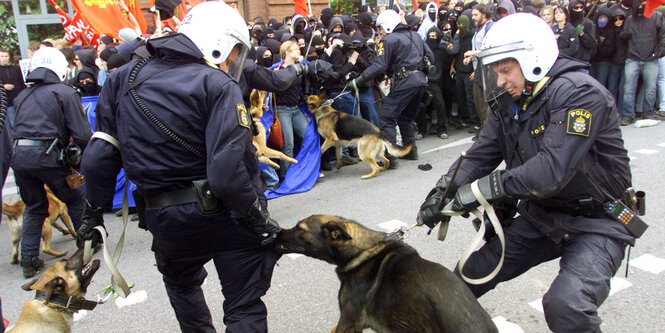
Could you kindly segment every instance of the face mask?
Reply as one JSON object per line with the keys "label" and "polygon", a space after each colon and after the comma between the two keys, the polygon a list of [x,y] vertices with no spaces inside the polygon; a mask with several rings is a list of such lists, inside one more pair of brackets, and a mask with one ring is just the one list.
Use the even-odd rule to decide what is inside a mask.
{"label": "face mask", "polygon": [[599,19],[598,22],[598,27],[601,28],[601,29],[606,27],[608,22],[608,19]]}
{"label": "face mask", "polygon": [[272,56],[267,57],[258,59],[258,63],[263,66],[266,67],[270,67],[272,64]]}
{"label": "face mask", "polygon": [[300,50],[301,55],[305,54],[306,50],[306,47],[301,47]]}
{"label": "face mask", "polygon": [[432,20],[430,21],[435,21],[436,19],[436,12],[428,12],[429,16],[429,18]]}
{"label": "face mask", "polygon": [[322,53],[323,55],[324,49],[322,48],[316,48],[315,50],[318,56],[319,54],[319,57]]}
{"label": "face mask", "polygon": [[642,16],[643,16],[645,11],[645,7],[641,7],[637,9],[637,12],[636,10],[637,15]]}
{"label": "face mask", "polygon": [[310,56],[306,59],[311,62],[312,61],[319,59],[319,56],[317,55],[313,55],[315,56]]}
{"label": "face mask", "polygon": [[89,96],[90,95],[95,95],[97,94],[97,90],[96,85],[94,82],[90,82],[83,84],[80,88],[84,94]]}
{"label": "face mask", "polygon": [[469,27],[464,25],[458,25],[458,29],[460,30],[460,35],[462,36],[466,36],[469,32]]}
{"label": "face mask", "polygon": [[571,22],[572,21],[576,21],[583,18],[584,14],[584,12],[582,11],[578,12],[573,10],[570,13]]}
{"label": "face mask", "polygon": [[438,42],[436,38],[428,38],[427,41],[427,43],[430,48],[431,49],[436,48],[436,47],[438,44]]}

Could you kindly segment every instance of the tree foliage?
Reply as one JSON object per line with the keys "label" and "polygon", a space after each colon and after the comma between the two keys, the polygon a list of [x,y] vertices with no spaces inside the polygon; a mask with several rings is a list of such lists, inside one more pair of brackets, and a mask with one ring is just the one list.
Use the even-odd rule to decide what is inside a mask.
{"label": "tree foliage", "polygon": [[12,6],[10,1],[0,1],[0,47],[9,50],[10,54],[16,55],[20,53],[19,48],[17,31],[13,14]]}

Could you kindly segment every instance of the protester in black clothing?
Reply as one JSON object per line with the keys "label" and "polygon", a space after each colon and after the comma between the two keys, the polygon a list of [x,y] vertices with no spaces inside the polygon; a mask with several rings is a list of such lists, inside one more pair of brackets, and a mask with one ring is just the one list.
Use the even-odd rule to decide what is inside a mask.
{"label": "protester in black clothing", "polygon": [[574,27],[570,23],[568,19],[568,11],[565,7],[559,6],[554,9],[554,19],[555,23],[552,27],[557,43],[559,49],[559,53],[572,57],[577,51],[579,47],[579,40]]}
{"label": "protester in black clothing", "polygon": [[[573,57],[587,63],[597,51],[596,32],[596,27],[592,20],[588,20],[584,21],[585,15],[584,9],[585,9],[585,0],[571,0],[568,5],[569,11],[569,21],[575,29],[579,39],[579,47],[576,53],[573,54]],[[582,71],[586,71],[588,74],[588,70],[583,69]]]}
{"label": "protester in black clothing", "polygon": [[448,72],[444,67],[444,63],[451,57],[447,50],[447,46],[450,42],[442,41],[442,33],[435,25],[428,30],[426,42],[429,47],[434,54],[434,58],[431,63],[436,69],[434,73],[428,75],[427,95],[431,95],[431,102],[426,107],[425,112],[420,112],[418,119],[419,132],[423,135],[429,134],[428,128],[430,124],[432,129],[434,130],[439,138],[444,139],[448,138],[447,130],[446,107],[442,94],[441,85],[444,76],[447,76]]}
{"label": "protester in black clothing", "polygon": [[449,53],[457,56],[453,66],[450,70],[451,76],[454,72],[456,82],[457,94],[457,98],[459,102],[459,118],[462,124],[479,125],[480,123],[476,110],[475,104],[473,100],[473,82],[470,77],[474,71],[472,63],[464,64],[463,59],[464,53],[472,49],[472,39],[475,32],[474,28],[470,26],[470,21],[469,17],[465,15],[461,15],[458,19],[458,30],[453,40],[453,46]]}
{"label": "protester in black clothing", "polygon": [[598,50],[595,56],[591,60],[591,75],[609,90],[608,82],[610,70],[612,65],[612,60],[616,49],[616,45],[618,38],[618,32],[621,30],[617,30],[610,18],[612,17],[611,10],[608,6],[603,5],[598,11],[596,21],[598,25]]}
{"label": "protester in black clothing", "polygon": [[10,55],[8,51],[0,48],[0,82],[5,90],[7,95],[7,119],[10,120],[6,123],[13,127],[14,115],[14,100],[22,90],[26,88],[20,68],[10,64]]}
{"label": "protester in black clothing", "polygon": [[97,84],[97,81],[93,70],[89,68],[85,67],[77,74],[75,82],[75,86],[81,95],[82,96],[97,96],[100,92],[102,87]]}

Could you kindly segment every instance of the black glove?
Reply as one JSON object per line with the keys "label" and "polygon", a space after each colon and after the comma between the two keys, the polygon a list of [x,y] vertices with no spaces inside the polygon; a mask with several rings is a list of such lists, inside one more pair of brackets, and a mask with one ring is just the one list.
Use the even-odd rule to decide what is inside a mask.
{"label": "black glove", "polygon": [[443,197],[448,186],[445,176],[441,178],[437,183],[436,187],[430,191],[425,201],[421,206],[417,216],[417,224],[420,225],[426,224],[431,230],[440,222],[446,222],[450,221],[451,216],[447,216],[441,213],[441,211],[450,200],[452,192],[453,194],[455,190],[451,188],[447,197]]}
{"label": "black glove", "polygon": [[103,214],[103,209],[99,207],[93,209],[88,201],[85,202],[83,213],[82,224],[77,231],[77,246],[82,249],[86,240],[92,240],[92,245],[93,249],[97,244],[103,243],[102,237],[96,229],[95,231],[95,227],[100,226],[104,227]]}
{"label": "black glove", "polygon": [[301,62],[300,63],[296,63],[293,65],[292,65],[296,72],[296,76],[299,77],[306,77],[308,73],[308,67],[305,63]]}
{"label": "black glove", "polygon": [[365,82],[365,80],[362,75],[359,75],[358,77],[348,82],[345,88],[343,89],[351,91],[355,91],[359,88],[357,87],[361,85]]}
{"label": "black glove", "polygon": [[325,85],[331,82],[339,80],[341,76],[338,72],[334,71],[332,64],[322,60],[317,59],[311,62],[310,63],[307,69],[307,76],[308,80],[315,83],[314,85]]}
{"label": "black glove", "polygon": [[[479,179],[478,182],[478,187],[483,197],[490,203],[495,200],[501,199],[507,197],[503,189],[501,178],[502,171],[496,170],[489,175]],[[456,211],[465,212],[471,211],[480,205],[473,193],[471,187],[471,183],[461,186],[455,195],[452,210]]]}
{"label": "black glove", "polygon": [[261,246],[270,246],[276,239],[277,235],[282,229],[276,221],[261,211],[261,208],[258,200],[256,200],[242,220],[243,223],[245,224],[261,238]]}

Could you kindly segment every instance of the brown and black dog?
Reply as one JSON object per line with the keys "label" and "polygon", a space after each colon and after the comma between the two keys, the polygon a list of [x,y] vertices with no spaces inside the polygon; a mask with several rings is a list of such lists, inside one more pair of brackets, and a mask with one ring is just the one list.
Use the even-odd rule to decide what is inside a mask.
{"label": "brown and black dog", "polygon": [[299,162],[279,151],[267,147],[267,139],[265,133],[265,129],[260,120],[263,114],[264,106],[264,102],[268,92],[255,90],[250,93],[250,113],[254,123],[259,133],[253,137],[253,145],[255,146],[257,155],[259,161],[276,169],[280,169],[279,165],[271,160],[271,158],[276,158],[294,164]]}
{"label": "brown and black dog", "polygon": [[360,332],[367,328],[380,332],[449,332],[464,333],[498,332],[490,316],[481,306],[466,285],[451,271],[436,263],[428,261],[419,256],[416,250],[402,241],[385,241],[386,233],[371,230],[351,220],[336,216],[322,215],[313,215],[297,223],[295,227],[280,232],[276,242],[276,251],[283,253],[299,253],[328,262],[337,266],[336,272],[341,282],[338,298],[340,310],[340,318],[334,332]]}
{"label": "brown and black dog", "polygon": [[[52,227],[54,227],[65,235],[70,234],[75,240],[77,235],[67,211],[67,205],[59,200],[47,186],[45,186],[46,193],[49,205],[48,208],[48,215],[42,227],[42,251],[52,256],[59,257],[66,255],[66,251],[61,252],[52,250],[50,246],[52,235]],[[18,247],[20,242],[23,222],[23,214],[25,207],[24,202],[20,200],[12,204],[2,203],[2,213],[7,216],[13,248],[10,264],[18,264]],[[66,228],[60,225],[57,221],[58,217],[62,220]]]}
{"label": "brown and black dog", "polygon": [[384,170],[389,167],[389,161],[385,156],[386,151],[394,156],[401,157],[409,153],[412,147],[412,143],[405,147],[398,146],[381,137],[379,129],[368,121],[358,117],[339,112],[326,102],[325,95],[307,95],[306,102],[309,110],[315,117],[319,134],[325,139],[321,147],[321,154],[331,147],[335,147],[338,170],[342,165],[342,146],[357,146],[360,159],[372,168],[372,172],[362,176],[362,180],[375,177],[381,169],[376,160],[382,161]]}
{"label": "brown and black dog", "polygon": [[43,300],[33,299],[25,303],[21,313],[16,323],[8,333],[43,332],[53,333],[58,332],[71,332],[74,312],[81,308],[94,308],[95,304],[91,301],[85,301],[84,297],[88,286],[100,265],[99,259],[92,260],[88,265],[83,265],[83,250],[78,250],[70,259],[61,259],[47,269],[37,278],[21,287],[26,291],[34,290],[42,293]]}

